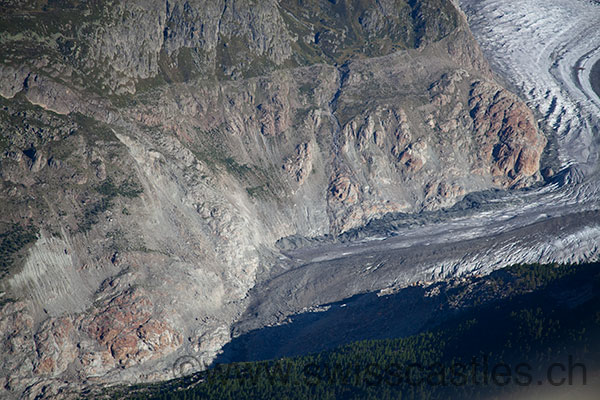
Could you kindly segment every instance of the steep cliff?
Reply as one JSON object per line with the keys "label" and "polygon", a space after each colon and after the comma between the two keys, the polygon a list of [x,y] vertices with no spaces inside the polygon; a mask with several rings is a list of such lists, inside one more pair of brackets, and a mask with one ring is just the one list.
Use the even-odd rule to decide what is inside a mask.
{"label": "steep cliff", "polygon": [[146,381],[172,378],[171,364],[182,354],[192,354],[207,364],[230,338],[230,326],[245,310],[248,291],[282,264],[275,244],[281,237],[336,235],[389,213],[434,210],[453,205],[467,193],[492,188],[519,188],[540,181],[540,158],[546,142],[527,106],[495,81],[459,10],[448,0],[331,1],[210,1],[94,1],[5,1],[1,3],[0,148],[2,271],[0,306],[0,340],[7,351],[0,355],[1,393],[12,396],[66,396],[93,382]]}

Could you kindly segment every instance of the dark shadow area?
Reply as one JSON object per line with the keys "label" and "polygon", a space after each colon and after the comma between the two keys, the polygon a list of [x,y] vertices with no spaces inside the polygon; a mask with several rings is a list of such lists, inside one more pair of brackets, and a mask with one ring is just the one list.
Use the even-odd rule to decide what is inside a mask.
{"label": "dark shadow area", "polygon": [[[213,365],[241,362],[270,360],[307,355],[332,350],[357,341],[404,338],[434,329],[450,321],[465,317],[471,313],[479,320],[487,313],[480,310],[505,302],[510,298],[530,299],[529,293],[538,290],[533,303],[545,301],[563,303],[565,299],[574,306],[583,301],[588,301],[594,290],[587,288],[593,282],[594,288],[600,284],[598,272],[600,264],[596,263],[577,268],[567,266],[557,267],[538,265],[529,266],[523,265],[497,270],[486,276],[474,276],[436,283],[429,286],[411,286],[390,294],[369,293],[357,295],[342,301],[321,306],[290,317],[282,324],[250,331],[235,338],[225,346]],[[530,300],[523,300],[522,306],[526,307]],[[555,286],[550,290],[546,285]]]}
{"label": "dark shadow area", "polygon": [[342,345],[365,339],[385,339],[409,336],[434,326],[451,317],[454,313],[443,312],[446,296],[427,296],[434,286],[427,288],[415,286],[400,290],[395,294],[379,296],[375,293],[356,295],[342,302],[333,303],[322,307],[320,311],[307,312],[293,316],[284,324],[251,331],[234,339],[223,348],[223,353],[216,359],[215,364],[245,361],[257,361],[309,354],[332,349]]}
{"label": "dark shadow area", "polygon": [[591,70],[590,75],[590,79],[592,88],[599,98],[600,98],[600,61],[599,61],[594,64],[594,65]]}

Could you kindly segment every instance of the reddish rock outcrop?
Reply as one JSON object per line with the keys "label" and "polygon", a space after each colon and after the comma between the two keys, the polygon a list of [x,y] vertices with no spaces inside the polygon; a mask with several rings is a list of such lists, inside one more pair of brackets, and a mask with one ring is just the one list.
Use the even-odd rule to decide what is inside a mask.
{"label": "reddish rock outcrop", "polygon": [[157,320],[153,316],[152,304],[141,289],[133,289],[113,299],[89,322],[88,334],[108,350],[116,363],[125,366],[129,366],[153,358],[165,355],[175,350],[181,343],[181,336],[165,323]]}
{"label": "reddish rock outcrop", "polygon": [[474,122],[474,128],[476,141],[479,147],[478,156],[479,165],[489,165],[489,171],[494,178],[495,182],[504,186],[515,186],[524,178],[529,177],[538,172],[541,155],[546,144],[546,138],[538,132],[533,113],[517,97],[494,83],[486,82],[474,82],[469,102],[470,112]]}
{"label": "reddish rock outcrop", "polygon": [[399,154],[398,162],[406,168],[408,172],[418,172],[423,167],[427,160],[425,153],[428,147],[426,141],[420,140],[408,146],[403,152]]}
{"label": "reddish rock outcrop", "polygon": [[301,185],[311,172],[312,170],[312,147],[310,143],[304,143],[297,146],[295,151],[295,155],[286,159],[282,168]]}
{"label": "reddish rock outcrop", "polygon": [[65,371],[69,364],[75,360],[78,354],[76,344],[75,332],[72,320],[66,316],[59,318],[53,318],[46,321],[40,331],[35,335],[34,339],[36,347],[36,352],[40,357],[36,361],[33,372],[37,375],[57,375]]}
{"label": "reddish rock outcrop", "polygon": [[343,175],[337,175],[331,182],[329,191],[331,198],[338,202],[349,203],[351,204],[356,202],[358,199],[358,190],[356,185],[352,183],[351,179],[347,176]]}
{"label": "reddish rock outcrop", "polygon": [[269,102],[262,103],[257,106],[258,115],[258,119],[260,126],[261,133],[266,136],[275,136],[285,131],[290,125],[289,108],[290,108],[286,101],[281,99],[277,94],[271,98]]}

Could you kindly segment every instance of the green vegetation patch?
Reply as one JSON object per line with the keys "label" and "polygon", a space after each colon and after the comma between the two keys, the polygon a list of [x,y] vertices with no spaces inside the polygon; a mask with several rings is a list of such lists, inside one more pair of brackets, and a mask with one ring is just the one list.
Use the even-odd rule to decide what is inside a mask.
{"label": "green vegetation patch", "polygon": [[201,130],[197,130],[198,139],[195,145],[190,145],[189,148],[197,159],[201,161],[216,174],[219,175],[226,173],[245,186],[248,195],[254,198],[271,196],[276,197],[283,196],[286,192],[277,175],[273,168],[244,162],[240,161],[232,156],[235,152],[227,146],[228,138],[226,137],[225,128],[214,128],[206,131]]}
{"label": "green vegetation patch", "polygon": [[216,51],[217,79],[245,78],[262,75],[276,69],[310,65],[323,63],[340,65],[352,59],[382,56],[401,50],[417,48],[442,39],[455,30],[459,23],[458,12],[448,0],[397,0],[388,2],[384,5],[374,0],[344,0],[332,1],[294,0],[279,3],[279,12],[287,30],[294,39],[290,41],[292,57],[278,66],[265,54],[259,55],[254,53],[247,37],[233,35],[229,37],[220,36]]}
{"label": "green vegetation patch", "polygon": [[117,196],[122,196],[128,198],[134,198],[138,197],[142,192],[143,194],[143,189],[136,183],[130,180],[124,181],[119,186],[115,185],[110,179],[106,179],[101,185],[96,188],[96,191],[107,198],[113,198]]}
{"label": "green vegetation patch", "polygon": [[375,1],[365,0],[319,1],[297,1],[284,2],[280,5],[282,15],[289,29],[300,38],[295,44],[295,54],[301,64],[309,64],[319,62],[332,62],[340,64],[352,58],[369,57],[385,55],[401,49],[414,48],[427,43],[440,40],[454,30],[458,24],[458,13],[449,2],[440,0],[396,0],[384,6]]}
{"label": "green vegetation patch", "polygon": [[137,197],[143,193],[143,188],[136,183],[130,180],[126,180],[118,185],[115,185],[110,178],[94,189],[101,197],[85,209],[78,227],[78,232],[86,232],[90,230],[92,226],[98,223],[100,216],[114,205],[114,199],[119,196],[131,199]]}
{"label": "green vegetation patch", "polygon": [[12,268],[17,261],[19,253],[30,244],[35,242],[37,240],[38,230],[35,226],[31,225],[23,226],[21,224],[13,223],[2,233],[0,233],[0,279],[9,274]]}

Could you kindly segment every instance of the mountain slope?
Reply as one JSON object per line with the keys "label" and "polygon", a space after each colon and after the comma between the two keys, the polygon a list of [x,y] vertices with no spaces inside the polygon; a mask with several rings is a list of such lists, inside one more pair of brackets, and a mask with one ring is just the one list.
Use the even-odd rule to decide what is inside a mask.
{"label": "mountain slope", "polygon": [[[434,0],[409,1],[261,2],[216,0],[208,2],[44,2],[30,1],[2,2],[1,35],[3,60],[0,71],[1,180],[3,253],[1,290],[0,339],[8,350],[0,359],[5,395],[52,396],[67,381],[76,387],[90,380],[105,382],[149,381],[171,377],[171,364],[179,355],[193,353],[208,363],[231,337],[230,327],[246,309],[249,289],[286,266],[275,243],[286,236],[336,235],[389,213],[434,210],[454,204],[467,193],[492,188],[519,188],[540,182],[540,160],[546,141],[528,107],[495,81],[463,17],[451,2]],[[356,281],[354,293],[366,290]]]}

